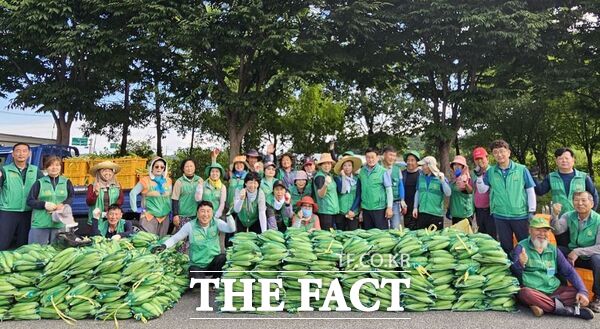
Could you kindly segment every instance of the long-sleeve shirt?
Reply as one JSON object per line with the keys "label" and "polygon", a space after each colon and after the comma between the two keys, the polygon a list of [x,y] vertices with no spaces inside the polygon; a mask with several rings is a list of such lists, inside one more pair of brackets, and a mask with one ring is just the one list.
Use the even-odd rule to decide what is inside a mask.
{"label": "long-sleeve shirt", "polygon": [[[579,275],[577,273],[572,265],[568,261],[565,257],[560,250],[557,250],[557,257],[556,261],[557,267],[557,272],[567,279],[575,288],[578,292],[587,296],[590,295],[589,294]],[[512,264],[511,268],[513,273],[517,278],[521,279],[524,269],[519,260],[519,257],[523,249],[521,245],[517,244],[513,250],[512,259]]]}
{"label": "long-sleeve shirt", "polygon": [[[164,242],[165,246],[168,248],[172,247],[180,241],[185,239],[187,237],[191,242],[191,237],[193,233],[193,222],[188,222],[174,235]],[[217,223],[217,227],[220,232],[227,233],[232,233],[236,231],[236,227],[234,217],[228,214],[226,222],[221,219],[217,218],[213,218]],[[209,227],[201,227],[206,231]]]}
{"label": "long-sleeve shirt", "polygon": [[[579,256],[585,256],[589,257],[593,255],[600,254],[600,229],[596,234],[596,241],[595,245],[587,247],[575,248],[573,251]],[[555,229],[554,233],[558,235],[565,233],[569,230],[567,217],[565,212],[559,219],[552,213],[551,226]],[[588,223],[589,218],[590,214],[584,219],[579,218],[578,227],[580,231],[585,228]]]}
{"label": "long-sleeve shirt", "polygon": [[[267,218],[267,228],[276,230],[278,229],[277,222],[277,211],[282,210],[283,210],[283,215],[287,217],[288,218],[292,218],[294,214],[292,205],[290,204],[286,205],[284,202],[279,210],[277,210],[269,206],[267,206],[266,216]],[[275,200],[274,204],[278,205],[280,203],[276,200]]]}
{"label": "long-sleeve shirt", "polygon": [[143,186],[141,183],[137,183],[134,187],[130,192],[130,208],[131,208],[133,212],[138,212],[137,203],[137,197],[143,190]]}
{"label": "long-sleeve shirt", "polygon": [[[258,198],[258,210],[259,222],[261,227],[261,231],[264,232],[267,230],[267,222],[266,209],[267,211],[266,203],[266,199],[263,191],[258,188],[255,198]],[[239,195],[240,190],[235,192],[233,211],[237,213],[241,211],[244,202],[252,202],[254,201],[248,192],[246,194],[246,198],[242,200]]]}
{"label": "long-sleeve shirt", "polygon": [[418,170],[414,172],[410,172],[407,170],[402,171],[405,191],[405,201],[407,205],[409,215],[411,213],[414,205],[415,196],[417,191],[416,189],[418,180],[420,173]]}
{"label": "long-sleeve shirt", "polygon": [[[593,197],[594,209],[597,209],[599,199],[598,192],[594,184],[589,176],[586,176],[585,181],[585,187],[586,191],[590,193]],[[545,194],[551,191],[551,188],[549,176],[548,174],[542,181],[537,183],[535,187],[535,193],[540,196]],[[566,195],[569,195],[571,183],[572,180],[575,176],[575,171],[566,174],[558,172],[559,175],[563,181]]]}
{"label": "long-sleeve shirt", "polygon": [[[98,196],[94,191],[94,187],[93,184],[89,184],[87,189],[86,200],[86,204],[89,206],[94,206],[96,203]],[[120,189],[119,197],[115,203],[116,204],[120,206],[122,206],[124,201],[124,193],[122,189]],[[110,205],[108,201],[109,201],[109,195],[106,191],[104,194],[105,198],[104,202],[105,208],[108,208]],[[101,209],[103,210],[101,211],[106,211],[106,209]]]}
{"label": "long-sleeve shirt", "polygon": [[[359,208],[361,200],[361,185],[360,180],[358,176],[352,175],[351,177],[356,180],[356,193],[352,204],[350,210],[357,214]],[[345,179],[344,181],[340,175],[334,178],[336,185],[338,194],[345,194],[349,193],[351,189],[351,185]]]}
{"label": "long-sleeve shirt", "polygon": [[[399,173],[400,173],[399,181],[397,189],[397,193],[399,198],[398,200],[393,200],[396,201],[405,200],[405,189],[403,175],[403,173],[400,169]],[[391,179],[393,165],[389,168],[384,167],[390,176]]]}
{"label": "long-sleeve shirt", "polygon": [[[36,181],[33,185],[28,196],[27,201],[27,205],[34,209],[45,209],[45,201],[38,200],[41,185],[39,181]],[[61,203],[64,205],[71,205],[74,193],[74,189],[71,181],[67,179],[67,198]],[[54,189],[58,183],[58,177],[53,178],[49,177],[53,187]]]}
{"label": "long-sleeve shirt", "polygon": [[[446,197],[450,197],[452,192],[448,181],[445,177],[441,182],[441,186],[440,188]],[[413,209],[418,209],[419,203],[419,191],[418,180],[417,182],[416,191],[414,199]],[[434,177],[434,176],[430,174],[431,175],[425,175],[425,177],[427,185],[429,185],[429,184]],[[425,173],[421,173],[422,176]]]}

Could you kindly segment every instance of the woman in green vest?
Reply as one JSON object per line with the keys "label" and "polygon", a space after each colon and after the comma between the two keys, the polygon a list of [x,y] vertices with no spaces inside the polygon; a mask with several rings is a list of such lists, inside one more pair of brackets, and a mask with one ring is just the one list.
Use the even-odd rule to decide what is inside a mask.
{"label": "woman in green vest", "polygon": [[110,161],[104,161],[90,168],[90,175],[95,178],[94,183],[89,185],[87,193],[86,202],[89,207],[88,218],[88,224],[92,225],[93,213],[97,208],[102,213],[107,214],[109,206],[115,204],[119,206],[123,204],[124,197],[123,192],[117,180],[116,175],[121,169],[119,165]]}
{"label": "woman in green vest", "polygon": [[316,230],[321,230],[320,222],[319,217],[316,213],[319,211],[319,207],[310,196],[304,196],[301,200],[297,202],[296,206],[301,209],[293,216],[292,221],[292,227],[305,229],[304,230],[310,232]]}
{"label": "woman in green vest", "polygon": [[133,227],[130,221],[128,221],[122,218],[123,214],[121,209],[118,205],[114,204],[109,206],[105,219],[100,221],[95,218],[93,220],[92,235],[98,235],[107,238],[117,240],[121,239],[123,237],[129,237],[133,232]]}
{"label": "woman in green vest", "polygon": [[308,185],[308,176],[306,172],[302,170],[299,170],[296,175],[294,180],[294,184],[290,187],[289,192],[291,196],[291,201],[293,208],[293,212],[295,213],[301,209],[295,205],[302,197],[307,196],[311,196],[312,191]]}
{"label": "woman in green vest", "polygon": [[273,186],[273,206],[267,205],[266,215],[267,219],[267,228],[277,230],[284,233],[290,225],[291,227],[291,219],[293,215],[293,208],[291,204],[291,196],[284,182],[280,180],[276,180]]}
{"label": "woman in green vest", "polygon": [[415,197],[415,202],[413,212],[413,218],[417,219],[418,229],[428,228],[434,224],[438,229],[442,229],[445,211],[444,206],[444,196],[451,197],[451,189],[445,176],[437,167],[437,162],[435,158],[431,156],[427,156],[417,163],[422,167],[422,174],[418,177],[417,190]]}
{"label": "woman in green vest", "polygon": [[[162,158],[158,157],[150,161],[148,171],[150,175],[141,177],[139,181],[130,192],[130,206],[133,211],[141,213],[140,220],[140,227],[145,231],[162,236],[168,234],[169,224],[168,216],[171,211],[172,202],[171,198],[172,188],[172,182],[168,175],[167,161]],[[137,195],[142,193],[142,208],[138,210],[137,205]]]}
{"label": "woman in green vest", "polygon": [[[162,245],[151,248],[153,253],[160,252],[175,245],[179,242],[187,238],[190,246],[189,251],[189,257],[190,261],[189,274],[190,278],[202,278],[205,276],[220,277],[224,265],[226,261],[226,255],[221,252],[219,233],[231,233],[235,231],[235,222],[232,216],[227,216],[227,222],[213,216],[212,202],[206,201],[201,201],[198,207],[197,216],[197,220],[189,222],[182,227],[180,231],[167,240]],[[205,270],[207,273],[200,273]]]}
{"label": "woman in green vest", "polygon": [[235,157],[231,166],[231,171],[228,188],[227,189],[227,205],[228,209],[233,208],[234,199],[236,193],[244,187],[244,180],[249,170],[249,166],[246,160],[246,156],[240,155]]}
{"label": "woman in green vest", "polygon": [[27,205],[33,209],[30,229],[28,243],[49,244],[53,242],[58,232],[64,225],[60,222],[54,222],[52,219],[52,213],[57,210],[61,210],[66,205],[71,205],[74,192],[73,185],[69,179],[61,175],[62,165],[61,158],[54,156],[49,156],[44,163],[44,169],[48,175],[39,179],[32,185],[27,201]]}
{"label": "woman in green vest", "polygon": [[208,178],[203,185],[202,196],[201,200],[213,203],[214,215],[217,218],[221,218],[224,210],[227,199],[227,189],[225,185],[222,181],[222,178],[224,174],[224,169],[220,164],[215,162],[205,168],[205,174]]}
{"label": "woman in green vest", "polygon": [[246,232],[251,231],[259,234],[267,230],[266,205],[264,192],[259,187],[261,183],[261,179],[258,173],[254,172],[249,172],[246,176],[244,182],[244,188],[237,192],[234,201],[233,212],[237,215],[236,222],[237,232]]}
{"label": "woman in green vest", "polygon": [[[183,176],[177,179],[173,185],[172,200],[173,223],[176,228],[176,231],[188,222],[195,219],[198,202],[196,199],[196,191],[201,187],[204,182],[202,178],[195,174],[196,170],[196,165],[194,159],[186,159],[181,164],[180,168],[183,174]],[[181,253],[187,253],[188,243],[185,243],[179,250]]]}
{"label": "woman in green vest", "polygon": [[339,213],[335,218],[336,229],[346,231],[354,230],[358,228],[358,217],[360,201],[360,189],[361,191],[360,181],[354,173],[362,167],[362,161],[358,157],[350,155],[348,156],[343,156],[336,164],[333,171],[338,175],[335,179],[337,188],[339,207]]}
{"label": "woman in green vest", "polygon": [[339,203],[337,191],[337,186],[333,177],[332,170],[335,162],[332,158],[330,153],[322,153],[318,162],[317,163],[318,171],[314,178],[313,188],[319,210],[319,218],[322,229],[327,230],[334,227],[335,218],[339,213]]}
{"label": "woman in green vest", "polygon": [[264,193],[266,202],[268,205],[273,206],[274,197],[273,196],[273,185],[276,179],[275,177],[277,170],[276,165],[272,162],[266,162],[264,165],[264,176],[260,183],[260,190]]}
{"label": "woman in green vest", "polygon": [[452,219],[452,223],[455,224],[464,219],[468,219],[472,225],[472,222],[474,210],[473,195],[473,189],[471,182],[469,169],[466,160],[463,156],[457,155],[450,164],[454,174],[450,184],[451,188],[451,194],[449,206],[450,214]]}

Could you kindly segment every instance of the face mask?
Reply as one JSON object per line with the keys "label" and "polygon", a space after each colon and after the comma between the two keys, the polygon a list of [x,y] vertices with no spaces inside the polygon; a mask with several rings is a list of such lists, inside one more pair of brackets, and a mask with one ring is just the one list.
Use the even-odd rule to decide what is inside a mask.
{"label": "face mask", "polygon": [[308,209],[302,208],[302,213],[304,218],[308,218],[312,216],[312,209]]}
{"label": "face mask", "polygon": [[459,177],[462,173],[462,169],[459,168],[455,170],[455,177]]}

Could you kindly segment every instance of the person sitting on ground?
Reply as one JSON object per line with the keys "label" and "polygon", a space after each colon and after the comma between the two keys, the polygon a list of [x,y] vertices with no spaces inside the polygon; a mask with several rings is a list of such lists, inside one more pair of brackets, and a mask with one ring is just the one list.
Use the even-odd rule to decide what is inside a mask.
{"label": "person sitting on ground", "polygon": [[101,214],[99,209],[94,211],[92,223],[92,235],[99,235],[108,238],[118,240],[123,237],[128,237],[134,233],[132,223],[122,218],[123,213],[119,205],[113,204],[109,206],[105,219],[101,220]]}
{"label": "person sitting on ground", "polygon": [[[519,242],[513,250],[512,258],[513,262],[512,271],[522,285],[517,297],[522,303],[530,307],[534,315],[541,316],[545,313],[577,317],[588,320],[594,318],[593,312],[587,307],[589,303],[588,292],[575,269],[555,246],[549,243],[549,233],[552,227],[544,218],[534,217],[529,223],[529,237]],[[557,274],[563,275],[573,286],[561,286]],[[576,303],[581,306],[579,312],[576,311]]]}
{"label": "person sitting on ground", "polygon": [[592,270],[594,279],[592,290],[594,294],[594,298],[588,307],[595,313],[600,313],[600,215],[592,209],[594,205],[593,196],[590,192],[586,191],[573,193],[573,203],[575,210],[564,213],[562,210],[562,203],[557,203],[553,204],[553,211],[551,224],[557,234],[567,233],[569,238],[568,246],[558,246],[571,264],[577,267],[584,268]]}
{"label": "person sitting on ground", "polygon": [[189,274],[190,278],[200,278],[205,276],[220,277],[222,274],[222,269],[226,261],[226,256],[221,251],[219,232],[228,233],[235,232],[236,228],[234,218],[230,215],[227,216],[227,222],[213,216],[213,204],[208,201],[201,201],[197,210],[197,220],[186,223],[178,232],[167,240],[162,244],[153,248],[152,253],[160,252],[175,245],[187,237],[189,240],[189,255],[190,261]]}
{"label": "person sitting on ground", "polygon": [[301,228],[309,232],[316,230],[321,230],[319,218],[317,214],[318,210],[318,206],[310,196],[304,196],[301,200],[297,202],[297,206],[300,207],[300,211],[292,217],[292,226],[296,228]]}

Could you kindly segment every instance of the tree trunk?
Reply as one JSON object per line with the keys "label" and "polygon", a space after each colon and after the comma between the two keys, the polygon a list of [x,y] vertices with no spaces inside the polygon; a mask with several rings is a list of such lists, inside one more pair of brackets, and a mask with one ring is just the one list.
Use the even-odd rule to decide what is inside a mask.
{"label": "tree trunk", "polygon": [[57,128],[57,132],[56,143],[59,145],[70,145],[70,131],[72,124],[72,120],[67,120],[66,113],[59,111],[57,114],[53,115],[55,123]]}
{"label": "tree trunk", "polygon": [[191,136],[191,140],[189,152],[189,157],[191,158],[193,154],[194,141],[195,133],[195,127],[192,127]]}
{"label": "tree trunk", "polygon": [[243,141],[244,134],[240,133],[232,124],[229,124],[229,143],[230,141],[229,157],[230,161],[234,159],[234,157],[240,154],[242,139]]}
{"label": "tree trunk", "polygon": [[440,171],[447,175],[450,171],[449,165],[450,161],[449,156],[449,152],[451,148],[452,144],[452,140],[448,140],[438,139],[436,145],[437,143],[438,149],[438,155],[439,167]]}
{"label": "tree trunk", "polygon": [[124,157],[127,153],[128,134],[131,121],[129,113],[130,113],[130,85],[128,80],[125,80],[124,85],[124,102],[123,109],[125,113],[124,119],[125,118],[127,119],[123,122],[122,133],[120,149],[119,154]]}
{"label": "tree trunk", "polygon": [[460,154],[459,138],[458,134],[456,134],[454,143],[455,149],[455,151],[456,155],[460,155],[461,153]]}
{"label": "tree trunk", "polygon": [[226,114],[227,120],[229,140],[230,144],[229,155],[229,161],[233,160],[235,156],[239,155],[241,150],[241,145],[245,135],[255,124],[256,117],[252,115],[244,119],[244,122],[240,122],[237,111],[233,110]]}
{"label": "tree trunk", "polygon": [[589,148],[586,147],[585,150],[587,162],[587,167],[588,173],[593,182],[594,180],[595,182],[593,163],[593,150],[591,147]]}
{"label": "tree trunk", "polygon": [[157,155],[162,158],[162,143],[161,110],[161,103],[160,96],[157,84],[155,91],[155,117],[156,121],[157,141]]}

